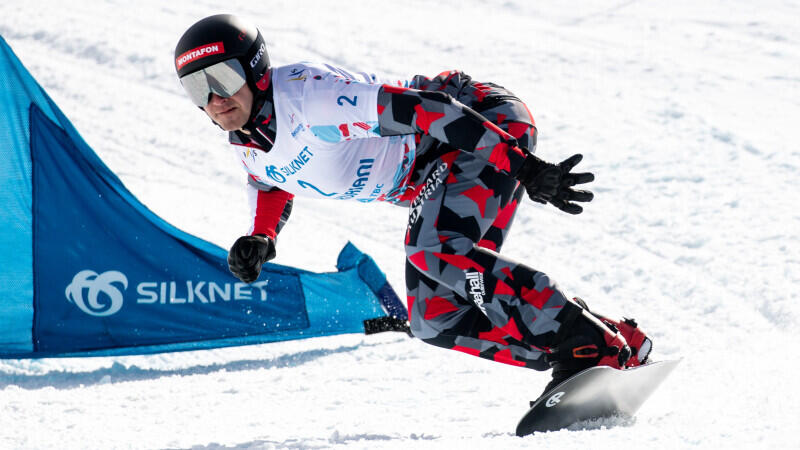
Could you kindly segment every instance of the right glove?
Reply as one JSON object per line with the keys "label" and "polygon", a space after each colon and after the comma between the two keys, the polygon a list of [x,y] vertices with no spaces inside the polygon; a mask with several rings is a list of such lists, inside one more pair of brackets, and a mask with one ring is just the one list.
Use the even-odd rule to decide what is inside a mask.
{"label": "right glove", "polygon": [[263,264],[276,256],[275,244],[271,238],[263,235],[257,235],[253,236],[243,236],[237,239],[229,251],[228,258],[229,269],[233,275],[243,282],[247,283],[251,283],[258,278]]}
{"label": "right glove", "polygon": [[516,177],[526,189],[529,196],[532,200],[541,203],[550,203],[565,212],[572,214],[580,214],[584,208],[572,202],[587,202],[593,200],[593,194],[589,191],[572,189],[573,185],[588,183],[594,180],[594,175],[590,173],[571,173],[572,169],[582,160],[582,155],[576,154],[556,165],[542,160],[530,153],[526,158]]}

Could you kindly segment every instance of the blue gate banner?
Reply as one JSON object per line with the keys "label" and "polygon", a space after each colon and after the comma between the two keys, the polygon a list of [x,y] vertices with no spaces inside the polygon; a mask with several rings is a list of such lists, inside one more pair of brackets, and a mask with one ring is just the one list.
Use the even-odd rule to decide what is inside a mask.
{"label": "blue gate banner", "polygon": [[407,312],[373,260],[348,243],[341,252],[335,273],[316,273],[268,263],[256,283],[241,283],[228,272],[225,250],[171,226],[142,205],[105,166],[0,37],[0,180],[0,267],[0,358],[149,353],[267,342],[364,331],[363,321],[389,314],[405,320]]}

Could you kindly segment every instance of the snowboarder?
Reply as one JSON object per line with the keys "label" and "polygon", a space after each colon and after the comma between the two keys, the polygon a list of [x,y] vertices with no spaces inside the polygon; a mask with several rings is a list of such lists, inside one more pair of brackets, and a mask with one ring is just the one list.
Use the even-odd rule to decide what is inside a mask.
{"label": "snowboarder", "polygon": [[179,40],[175,52],[176,72],[189,98],[226,132],[248,174],[248,189],[253,218],[249,233],[235,241],[227,257],[231,272],[243,282],[255,281],[264,263],[276,257],[276,238],[289,216],[294,196],[391,203],[410,209],[405,241],[408,306],[412,333],[425,342],[512,365],[554,372],[548,389],[576,372],[592,366],[633,367],[646,362],[652,342],[631,319],[616,321],[589,311],[583,300],[567,298],[547,275],[498,254],[523,196],[574,215],[583,212],[578,202],[592,201],[592,192],[572,188],[594,180],[592,173],[573,173],[581,154],[554,165],[535,156],[537,129],[527,106],[509,90],[492,83],[476,81],[460,71],[448,71],[431,78],[418,75],[409,80],[385,80],[366,72],[353,72],[325,64],[301,63],[272,68],[262,35],[256,27],[232,15],[214,15],[192,25]]}

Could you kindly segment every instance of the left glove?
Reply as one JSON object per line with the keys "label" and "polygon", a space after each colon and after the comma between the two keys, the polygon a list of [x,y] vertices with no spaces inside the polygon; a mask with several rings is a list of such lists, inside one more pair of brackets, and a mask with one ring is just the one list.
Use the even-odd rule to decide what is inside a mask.
{"label": "left glove", "polygon": [[253,236],[243,236],[237,239],[229,251],[228,258],[229,269],[234,276],[246,283],[251,283],[257,279],[260,273],[263,264],[276,256],[275,245],[273,240],[267,236],[259,235]]}
{"label": "left glove", "polygon": [[580,214],[584,208],[572,202],[588,202],[593,199],[593,195],[590,191],[573,189],[572,186],[591,182],[595,179],[593,173],[571,173],[572,169],[582,160],[582,155],[576,154],[558,164],[554,164],[544,161],[532,154],[529,154],[515,177],[524,185],[529,196],[532,200],[541,203],[550,203],[565,212],[572,214]]}

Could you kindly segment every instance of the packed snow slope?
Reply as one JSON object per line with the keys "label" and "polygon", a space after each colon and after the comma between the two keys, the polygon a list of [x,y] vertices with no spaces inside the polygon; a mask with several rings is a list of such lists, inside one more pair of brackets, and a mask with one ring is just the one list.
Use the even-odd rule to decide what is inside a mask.
{"label": "packed snow slope", "polygon": [[[797,194],[800,165],[796,134],[800,117],[800,6],[792,1],[550,2],[463,0],[386,2],[208,1],[5,1],[0,4],[0,32],[104,161],[145,204],[174,225],[227,248],[248,226],[243,173],[227,146],[225,137],[184,95],[173,73],[173,47],[184,28],[205,15],[233,11],[259,24],[276,66],[307,59],[403,77],[458,68],[478,79],[507,86],[530,105],[540,131],[539,156],[554,161],[583,152],[582,168],[595,172],[595,201],[576,217],[528,201],[521,209],[504,253],[550,274],[568,295],[581,295],[599,310],[636,317],[654,337],[656,359],[684,358],[682,364],[631,422],[517,438],[512,434],[517,421],[547,382],[548,374],[497,364],[396,335],[369,337],[355,335],[208,351],[136,357],[0,361],[0,448],[562,448],[796,448],[794,432],[800,415],[800,397],[796,382],[800,296],[800,206]],[[349,239],[373,256],[402,295],[404,210],[393,206],[299,199],[278,244],[278,262],[314,270],[332,270],[338,249]]]}

